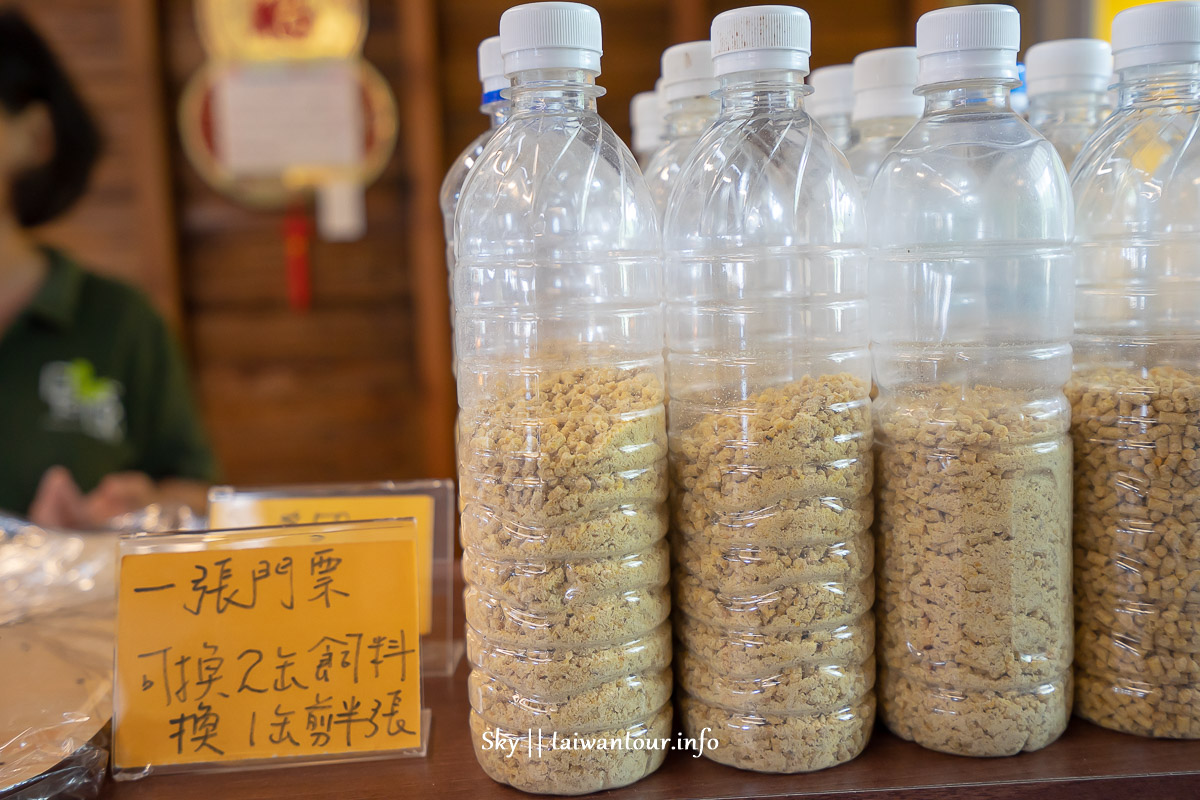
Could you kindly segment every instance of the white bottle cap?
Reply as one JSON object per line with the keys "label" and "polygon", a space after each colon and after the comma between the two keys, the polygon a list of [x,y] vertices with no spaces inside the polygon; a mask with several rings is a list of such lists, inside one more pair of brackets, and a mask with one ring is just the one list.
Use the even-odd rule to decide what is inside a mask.
{"label": "white bottle cap", "polygon": [[1056,92],[1073,91],[1087,91],[1102,92],[1107,90],[1112,74],[1112,51],[1108,42],[1096,39],[1064,39],[1036,44],[1028,49],[1025,60],[1025,79],[1026,91],[1030,97]]}
{"label": "white bottle cap", "polygon": [[918,65],[915,47],[896,47],[869,51],[858,55],[853,62],[853,83],[854,95],[853,118],[855,122],[865,119],[896,117],[916,118],[922,115],[924,108],[924,99],[914,94],[917,79]]}
{"label": "white bottle cap", "polygon": [[1117,14],[1112,25],[1112,47],[1116,71],[1134,67],[1155,64],[1182,63],[1200,61],[1200,3],[1176,1],[1156,3],[1130,8]]}
{"label": "white bottle cap", "polygon": [[666,49],[661,58],[661,92],[666,103],[689,98],[711,96],[718,88],[718,83],[714,75],[710,41],[705,40],[678,44]]}
{"label": "white bottle cap", "polygon": [[763,5],[735,9],[721,13],[714,18],[710,30],[714,73],[717,77],[738,72],[769,69],[787,69],[807,73],[811,51],[811,26],[808,14],[798,7],[781,5]]}
{"label": "white bottle cap", "polygon": [[634,95],[630,107],[632,135],[632,149],[638,154],[657,149],[663,136],[663,118],[657,91],[646,91]]}
{"label": "white bottle cap", "polygon": [[478,48],[478,64],[479,76],[485,96],[509,87],[510,82],[505,74],[503,57],[501,57],[500,36],[492,36],[482,41]]}
{"label": "white bottle cap", "polygon": [[813,87],[813,92],[806,102],[807,109],[812,116],[822,118],[851,114],[855,104],[853,79],[855,70],[851,64],[842,64],[815,69],[809,77],[809,84]]}
{"label": "white bottle cap", "polygon": [[978,79],[1019,80],[1016,58],[1020,45],[1020,17],[1015,8],[1005,5],[988,4],[946,8],[928,12],[919,18],[916,30],[916,43],[919,66],[918,86]]}
{"label": "white bottle cap", "polygon": [[503,13],[500,20],[500,40],[506,75],[511,76],[520,71],[532,69],[581,69],[599,74],[602,51],[602,33],[600,17],[595,9],[583,4],[568,2],[538,2],[513,7]]}

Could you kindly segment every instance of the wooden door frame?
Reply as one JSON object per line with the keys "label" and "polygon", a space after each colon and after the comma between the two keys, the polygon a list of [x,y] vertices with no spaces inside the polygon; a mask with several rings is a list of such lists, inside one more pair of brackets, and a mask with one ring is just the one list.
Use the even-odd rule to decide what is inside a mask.
{"label": "wooden door frame", "polygon": [[448,290],[438,195],[442,178],[442,107],[438,66],[438,35],[435,0],[395,0],[398,20],[400,62],[405,85],[399,95],[401,127],[401,156],[408,187],[405,227],[409,234],[404,261],[410,276],[414,330],[415,361],[418,385],[414,387],[421,395],[424,472],[430,477],[449,477],[455,474],[453,427],[458,405],[450,366],[451,358]]}
{"label": "wooden door frame", "polygon": [[163,80],[164,65],[161,48],[161,16],[157,0],[119,0],[122,32],[128,78],[134,95],[132,152],[137,154],[132,164],[145,287],[178,335],[184,336],[178,236],[174,209],[170,141],[173,127],[167,124],[166,97]]}

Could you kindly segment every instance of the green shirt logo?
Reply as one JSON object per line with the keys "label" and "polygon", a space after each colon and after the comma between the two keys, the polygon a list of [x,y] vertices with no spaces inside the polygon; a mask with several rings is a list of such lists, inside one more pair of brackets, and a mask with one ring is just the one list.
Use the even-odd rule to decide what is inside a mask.
{"label": "green shirt logo", "polygon": [[69,362],[49,362],[43,366],[39,381],[40,395],[49,408],[49,428],[58,431],[79,431],[94,438],[111,443],[119,443],[124,437],[125,412],[121,400],[123,385],[116,380],[97,376],[94,365],[87,359],[77,358]]}

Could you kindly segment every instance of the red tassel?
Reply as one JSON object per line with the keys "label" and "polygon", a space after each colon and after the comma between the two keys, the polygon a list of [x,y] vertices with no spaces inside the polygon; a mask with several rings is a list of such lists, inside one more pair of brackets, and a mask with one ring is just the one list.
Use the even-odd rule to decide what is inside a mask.
{"label": "red tassel", "polygon": [[310,257],[312,226],[307,213],[303,208],[297,207],[288,211],[284,221],[284,250],[289,304],[293,311],[304,312],[310,308],[312,299]]}

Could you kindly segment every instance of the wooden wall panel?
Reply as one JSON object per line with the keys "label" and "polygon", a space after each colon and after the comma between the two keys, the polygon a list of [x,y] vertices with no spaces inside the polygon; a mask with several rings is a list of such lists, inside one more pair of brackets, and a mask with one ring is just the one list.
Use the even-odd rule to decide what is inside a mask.
{"label": "wooden wall panel", "polygon": [[671,0],[670,6],[671,20],[671,38],[673,42],[686,42],[708,39],[711,20],[706,0]]}
{"label": "wooden wall panel", "polygon": [[371,480],[424,475],[422,459],[400,440],[416,433],[418,405],[404,371],[386,360],[348,357],[340,352],[331,366],[331,359],[287,360],[274,358],[264,363],[221,362],[205,367],[198,384],[208,402],[210,417],[219,423],[218,438],[230,480],[245,484]]}

